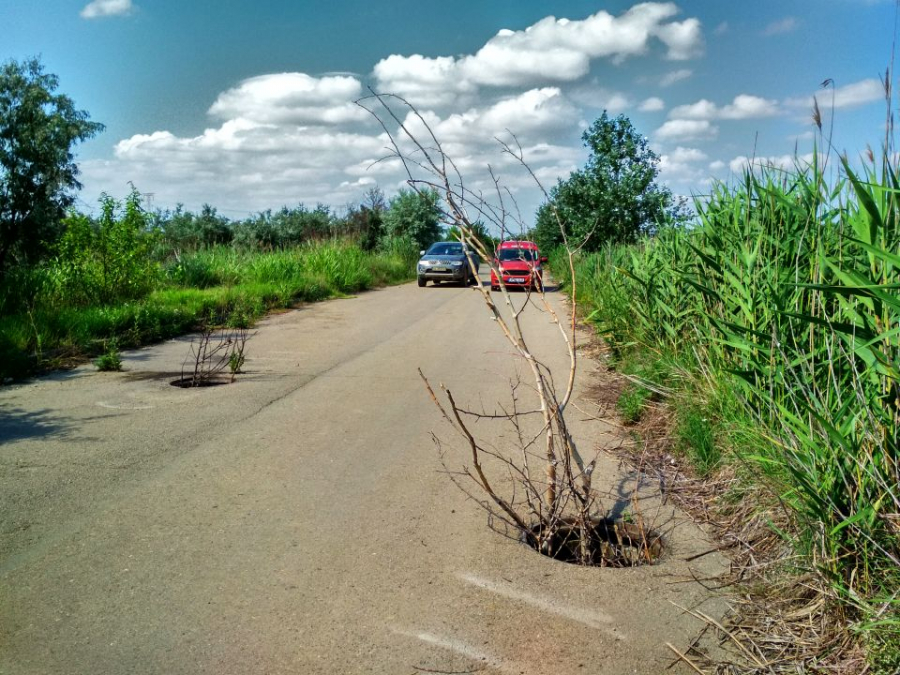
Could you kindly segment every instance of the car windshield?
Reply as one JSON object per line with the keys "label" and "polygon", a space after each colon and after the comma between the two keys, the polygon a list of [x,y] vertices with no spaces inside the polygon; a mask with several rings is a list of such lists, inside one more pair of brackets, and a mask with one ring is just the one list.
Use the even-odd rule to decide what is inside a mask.
{"label": "car windshield", "polygon": [[498,257],[500,261],[512,261],[516,260],[531,261],[536,260],[536,251],[533,249],[511,248],[506,248],[501,250],[500,248]]}
{"label": "car windshield", "polygon": [[460,256],[464,254],[463,246],[459,243],[435,243],[427,250],[426,255],[435,256]]}

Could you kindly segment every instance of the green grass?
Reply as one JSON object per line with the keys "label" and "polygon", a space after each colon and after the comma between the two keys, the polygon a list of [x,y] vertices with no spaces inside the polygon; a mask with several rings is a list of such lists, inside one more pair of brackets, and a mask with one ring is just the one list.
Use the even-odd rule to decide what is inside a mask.
{"label": "green grass", "polygon": [[[408,255],[363,252],[356,245],[340,242],[308,244],[294,249],[267,253],[238,251],[229,247],[202,250],[162,264],[155,288],[140,299],[102,305],[67,302],[55,293],[36,293],[29,308],[0,316],[0,378],[21,378],[42,368],[53,367],[71,359],[100,355],[112,340],[123,349],[154,342],[191,331],[200,320],[212,316],[235,327],[247,327],[269,310],[351,294],[378,286],[409,281],[414,277],[414,260]],[[53,275],[53,270],[19,271],[17,280],[27,276],[30,282]],[[1,297],[10,298],[13,292],[6,290]]]}
{"label": "green grass", "polygon": [[620,395],[617,401],[617,409],[625,424],[636,424],[642,417],[648,400],[650,396],[649,390],[634,384],[629,384]]}
{"label": "green grass", "polygon": [[708,476],[718,468],[722,460],[722,453],[716,442],[712,423],[702,410],[689,406],[678,409],[678,419],[676,427],[676,448],[687,457],[701,476]]}
{"label": "green grass", "polygon": [[116,372],[122,370],[122,364],[121,355],[115,343],[114,341],[107,346],[105,351],[93,362],[100,372]]}

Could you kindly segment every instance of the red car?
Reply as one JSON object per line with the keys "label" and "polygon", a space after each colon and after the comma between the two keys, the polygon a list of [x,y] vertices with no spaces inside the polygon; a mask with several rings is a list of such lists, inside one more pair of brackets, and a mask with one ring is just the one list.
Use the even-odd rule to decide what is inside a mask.
{"label": "red car", "polygon": [[499,290],[500,284],[496,270],[500,269],[503,285],[509,287],[529,287],[535,290],[542,290],[542,263],[547,263],[547,258],[541,256],[537,245],[530,241],[504,241],[498,246],[491,272],[491,288],[495,291]]}

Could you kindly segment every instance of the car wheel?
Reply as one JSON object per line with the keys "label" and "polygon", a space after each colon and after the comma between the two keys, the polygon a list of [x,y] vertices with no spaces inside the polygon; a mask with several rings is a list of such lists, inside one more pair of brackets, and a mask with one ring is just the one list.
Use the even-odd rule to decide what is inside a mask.
{"label": "car wheel", "polygon": [[418,287],[425,287],[427,282],[426,278],[419,276],[417,279]]}

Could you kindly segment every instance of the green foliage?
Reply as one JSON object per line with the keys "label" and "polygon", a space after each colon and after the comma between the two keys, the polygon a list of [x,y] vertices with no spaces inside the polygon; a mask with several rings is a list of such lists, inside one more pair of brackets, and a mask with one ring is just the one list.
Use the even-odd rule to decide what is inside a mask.
{"label": "green foliage", "polygon": [[[818,162],[789,171],[766,170],[746,175],[734,186],[717,185],[708,200],[695,203],[700,223],[693,229],[666,229],[631,246],[611,246],[577,260],[576,293],[618,355],[639,349],[664,356],[686,373],[676,384],[692,395],[715,402],[727,391],[742,398],[743,427],[759,429],[755,445],[730,447],[766,486],[774,486],[797,525],[794,544],[832,584],[835,592],[863,616],[885,603],[895,612],[900,536],[895,514],[900,513],[900,320],[900,175],[887,159],[856,174],[845,161],[836,182],[828,183]],[[709,415],[687,411],[680,434],[700,465],[714,465],[716,428],[708,432],[698,423]],[[554,267],[565,280],[565,267]]]}
{"label": "green foliage", "polygon": [[121,355],[118,349],[115,341],[111,341],[107,346],[106,351],[99,356],[94,362],[98,370],[103,372],[112,371],[121,371],[122,367]]}
{"label": "green foliage", "polygon": [[229,371],[233,378],[236,375],[242,372],[242,368],[246,361],[246,356],[241,352],[233,351],[229,354],[228,365]]}
{"label": "green foliage", "polygon": [[[491,252],[495,251],[501,242],[498,238],[491,236],[487,228],[483,222],[479,220],[470,225],[471,234],[484,245],[487,251]],[[462,233],[456,225],[449,227],[445,235],[445,239],[452,241],[460,241]]]}
{"label": "green foliage", "polygon": [[887,622],[878,627],[869,638],[868,653],[869,664],[871,668],[869,672],[873,675],[895,675],[900,672],[900,628],[896,622]]}
{"label": "green foliage", "polygon": [[635,384],[630,384],[622,392],[617,401],[617,408],[623,420],[627,424],[634,424],[640,421],[645,409],[646,404],[650,396],[650,392],[645,388]]}
{"label": "green foliage", "polygon": [[74,161],[73,146],[96,135],[103,129],[103,125],[90,121],[86,111],[77,110],[69,97],[56,93],[59,78],[44,71],[39,59],[30,59],[23,62],[7,61],[0,69],[0,274],[14,263],[33,262],[39,259],[60,234],[60,222],[67,208],[73,203],[72,191],[81,187],[77,180],[78,169]]}
{"label": "green foliage", "polygon": [[[402,248],[394,252],[367,253],[348,241],[314,242],[300,247],[268,253],[245,251],[223,246],[187,253],[169,262],[153,278],[153,289],[138,299],[104,303],[84,303],[87,292],[62,294],[46,279],[46,269],[18,273],[46,290],[33,295],[26,308],[0,314],[0,377],[22,377],[38,367],[38,356],[51,363],[57,355],[100,354],[108,342],[115,340],[120,347],[131,347],[179,335],[196,327],[197,322],[211,315],[225,318],[225,323],[234,328],[247,328],[268,309],[288,307],[299,301],[316,301],[363,290],[374,286],[409,281],[414,275],[415,252]],[[1,297],[12,297],[17,305],[23,301],[8,289]]]}
{"label": "green foliage", "polygon": [[217,209],[205,203],[198,215],[184,210],[182,205],[178,205],[174,212],[162,212],[155,215],[155,227],[169,248],[191,251],[207,247],[231,243],[233,236],[233,229],[227,218],[218,215]]}
{"label": "green foliage", "polygon": [[149,230],[149,218],[141,207],[139,194],[133,189],[123,205],[105,194],[101,199],[101,216],[97,220],[78,214],[71,214],[64,222],[65,230],[52,263],[47,267],[51,287],[47,290],[63,304],[90,305],[138,299],[147,295],[153,287],[159,272],[159,267],[151,258],[155,237]]}
{"label": "green foliage", "polygon": [[717,446],[712,424],[704,411],[689,405],[678,409],[678,420],[676,429],[677,449],[688,457],[692,465],[697,471],[700,476],[706,476],[712,473],[720,465],[722,458],[721,449]]}
{"label": "green foliage", "polygon": [[429,189],[417,191],[402,188],[396,197],[391,200],[389,209],[384,213],[384,230],[387,243],[395,239],[406,239],[414,243],[415,248],[424,249],[441,238],[441,222],[440,197],[435,190]]}
{"label": "green foliage", "polygon": [[650,149],[648,139],[637,132],[626,115],[610,118],[605,111],[582,136],[584,144],[591,152],[583,169],[574,171],[567,180],[562,180],[550,191],[550,201],[539,207],[533,237],[542,250],[549,250],[563,243],[558,219],[565,223],[567,234],[574,246],[586,240],[585,250],[596,251],[606,244],[635,241],[641,234],[654,231],[662,224],[683,219],[685,210],[674,201],[669,189],[657,185],[655,181],[659,171],[659,157]]}

